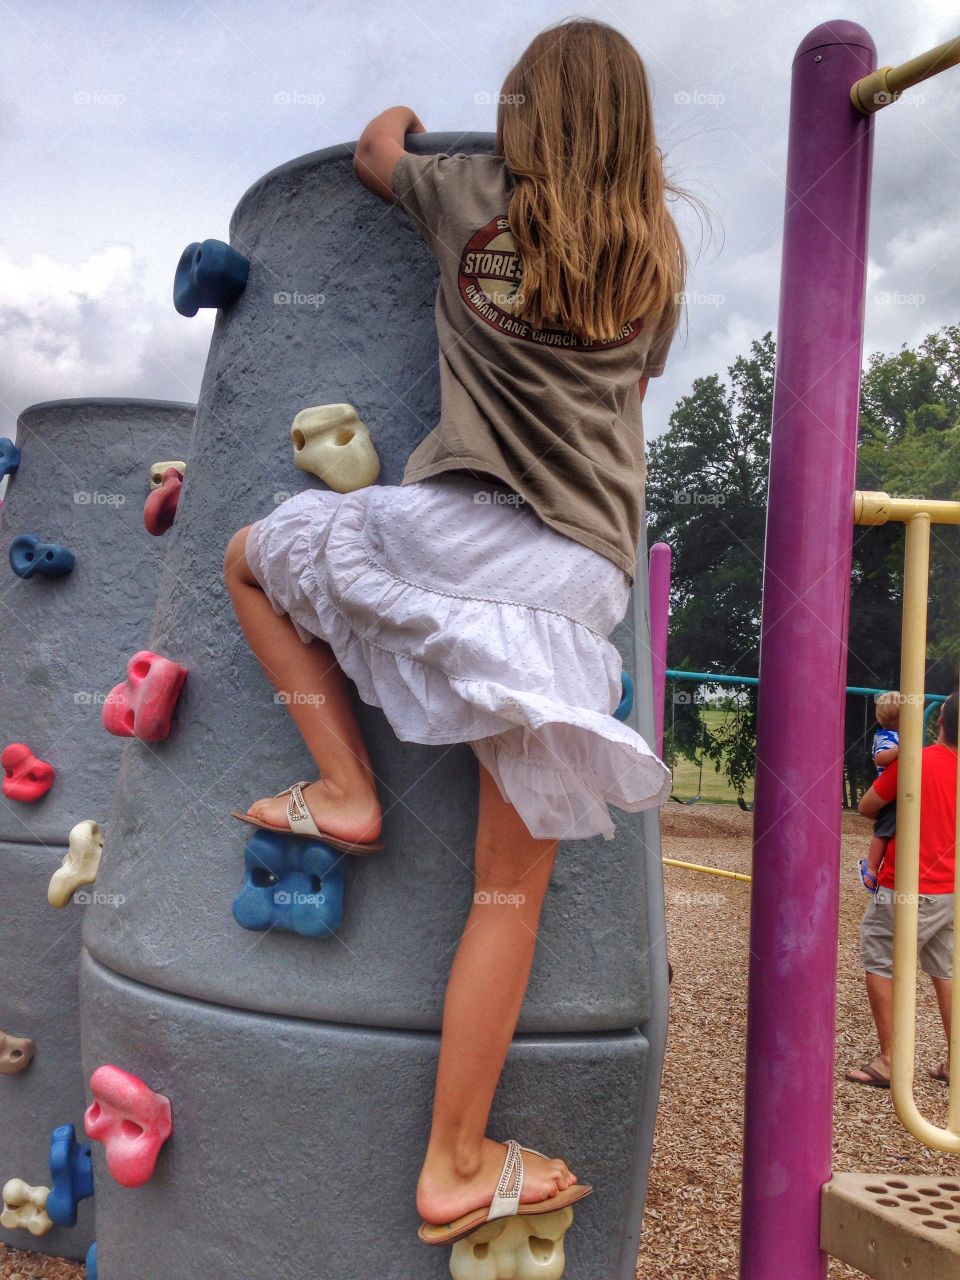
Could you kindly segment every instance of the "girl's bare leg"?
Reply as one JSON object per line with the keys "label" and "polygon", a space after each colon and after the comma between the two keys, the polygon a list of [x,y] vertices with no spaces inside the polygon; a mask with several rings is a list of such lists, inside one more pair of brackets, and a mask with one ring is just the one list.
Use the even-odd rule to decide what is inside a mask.
{"label": "girl's bare leg", "polygon": [[[490,772],[481,765],[474,901],[452,967],[446,991],[431,1135],[417,1190],[417,1209],[428,1222],[446,1223],[467,1212],[489,1204],[501,1172],[506,1146],[485,1136],[489,1112],[521,1008],[532,962],[540,913],[557,852],[557,841],[533,838],[513,806],[504,800]],[[546,1160],[524,1152],[523,1202],[540,1201],[577,1181],[562,1160]]]}
{"label": "girl's bare leg", "polygon": [[[224,575],[243,634],[276,691],[286,695],[286,704],[320,772],[321,779],[304,788],[304,798],[320,830],[347,840],[372,841],[380,836],[381,812],[370,759],[351,705],[347,681],[328,644],[318,639],[308,645],[302,642],[287,615],[277,615],[261,589],[245,558],[246,526],[232,537],[224,556]],[[281,827],[287,827],[286,797],[257,800],[247,812]]]}

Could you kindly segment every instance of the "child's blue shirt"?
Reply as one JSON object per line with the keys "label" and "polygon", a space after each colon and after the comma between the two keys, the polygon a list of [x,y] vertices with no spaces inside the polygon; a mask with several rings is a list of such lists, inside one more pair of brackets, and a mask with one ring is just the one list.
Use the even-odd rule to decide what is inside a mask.
{"label": "child's blue shirt", "polygon": [[[896,730],[880,728],[875,733],[872,748],[872,757],[874,761],[878,753],[899,745],[899,734]],[[880,765],[875,765],[878,777],[882,774],[886,766]]]}

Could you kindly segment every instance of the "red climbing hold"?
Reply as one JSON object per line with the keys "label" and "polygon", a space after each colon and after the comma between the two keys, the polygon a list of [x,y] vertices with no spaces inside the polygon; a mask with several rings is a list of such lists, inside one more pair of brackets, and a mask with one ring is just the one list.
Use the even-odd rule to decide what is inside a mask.
{"label": "red climbing hold", "polygon": [[155,536],[160,536],[173,525],[176,515],[182,487],[183,475],[181,471],[172,465],[164,471],[160,485],[151,491],[146,500],[144,508],[144,525],[148,532]]}
{"label": "red climbing hold", "polygon": [[0,763],[4,771],[2,790],[6,798],[32,804],[42,798],[52,787],[55,775],[53,766],[35,756],[28,746],[22,743],[11,743],[0,753]]}
{"label": "red climbing hold", "polygon": [[127,680],[115,686],[105,700],[102,712],[102,722],[107,731],[118,736],[131,736],[145,742],[162,741],[169,736],[172,719],[179,695],[187,674],[187,669],[176,662],[145,650],[133,655],[127,666]]}
{"label": "red climbing hold", "polygon": [[91,1076],[90,1087],[94,1100],[84,1115],[85,1131],[90,1138],[104,1144],[108,1170],[117,1183],[126,1187],[140,1187],[152,1177],[160,1149],[172,1132],[171,1104],[165,1096],[155,1093],[140,1079],[112,1065],[106,1064],[97,1068]]}

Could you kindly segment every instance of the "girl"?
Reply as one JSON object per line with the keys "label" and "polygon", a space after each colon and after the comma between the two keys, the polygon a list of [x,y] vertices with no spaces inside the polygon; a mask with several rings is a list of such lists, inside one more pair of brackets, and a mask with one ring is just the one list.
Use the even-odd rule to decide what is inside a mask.
{"label": "girl", "polygon": [[245,636],[300,729],[321,778],[251,805],[243,820],[326,840],[357,855],[380,848],[381,814],[373,768],[350,704],[348,676],[365,702],[380,707],[401,740],[427,743],[469,742],[479,760],[479,819],[475,850],[475,900],[447,983],[431,1136],[417,1187],[423,1241],[444,1244],[496,1217],[558,1209],[590,1193],[564,1161],[486,1137],[488,1114],[525,994],[540,914],[560,840],[614,834],[607,803],[632,812],[662,803],[670,789],[670,772],[638,734],[612,716],[621,696],[621,659],[608,636],[625,615],[638,552],[645,472],[640,404],[649,378],[662,373],[678,314],[687,258],[664,199],[669,190],[655,138],[644,65],[627,39],[605,24],[576,18],[536,36],[502,85],[494,154],[414,154],[404,151],[405,134],[425,129],[409,108],[391,108],[365,127],[355,153],[355,172],[368,189],[410,216],[441,265],[436,311],[440,349],[441,421],[410,456],[400,484],[368,487],[348,494],[309,488],[232,537],[225,558],[225,577]]}

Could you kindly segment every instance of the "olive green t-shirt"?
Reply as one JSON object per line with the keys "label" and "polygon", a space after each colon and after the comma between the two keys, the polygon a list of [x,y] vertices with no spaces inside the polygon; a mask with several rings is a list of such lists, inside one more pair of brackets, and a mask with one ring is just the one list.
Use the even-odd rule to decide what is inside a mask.
{"label": "olive green t-shirt", "polygon": [[403,154],[391,173],[391,189],[439,263],[440,279],[436,302],[441,394],[440,421],[408,458],[401,482],[407,484],[453,469],[497,477],[521,495],[543,521],[615,562],[633,582],[638,551],[646,474],[639,379],[662,374],[679,310],[675,305],[654,325],[631,321],[614,340],[590,344],[561,329],[536,329],[513,315],[521,266],[506,216],[514,179],[502,156],[490,154]]}

